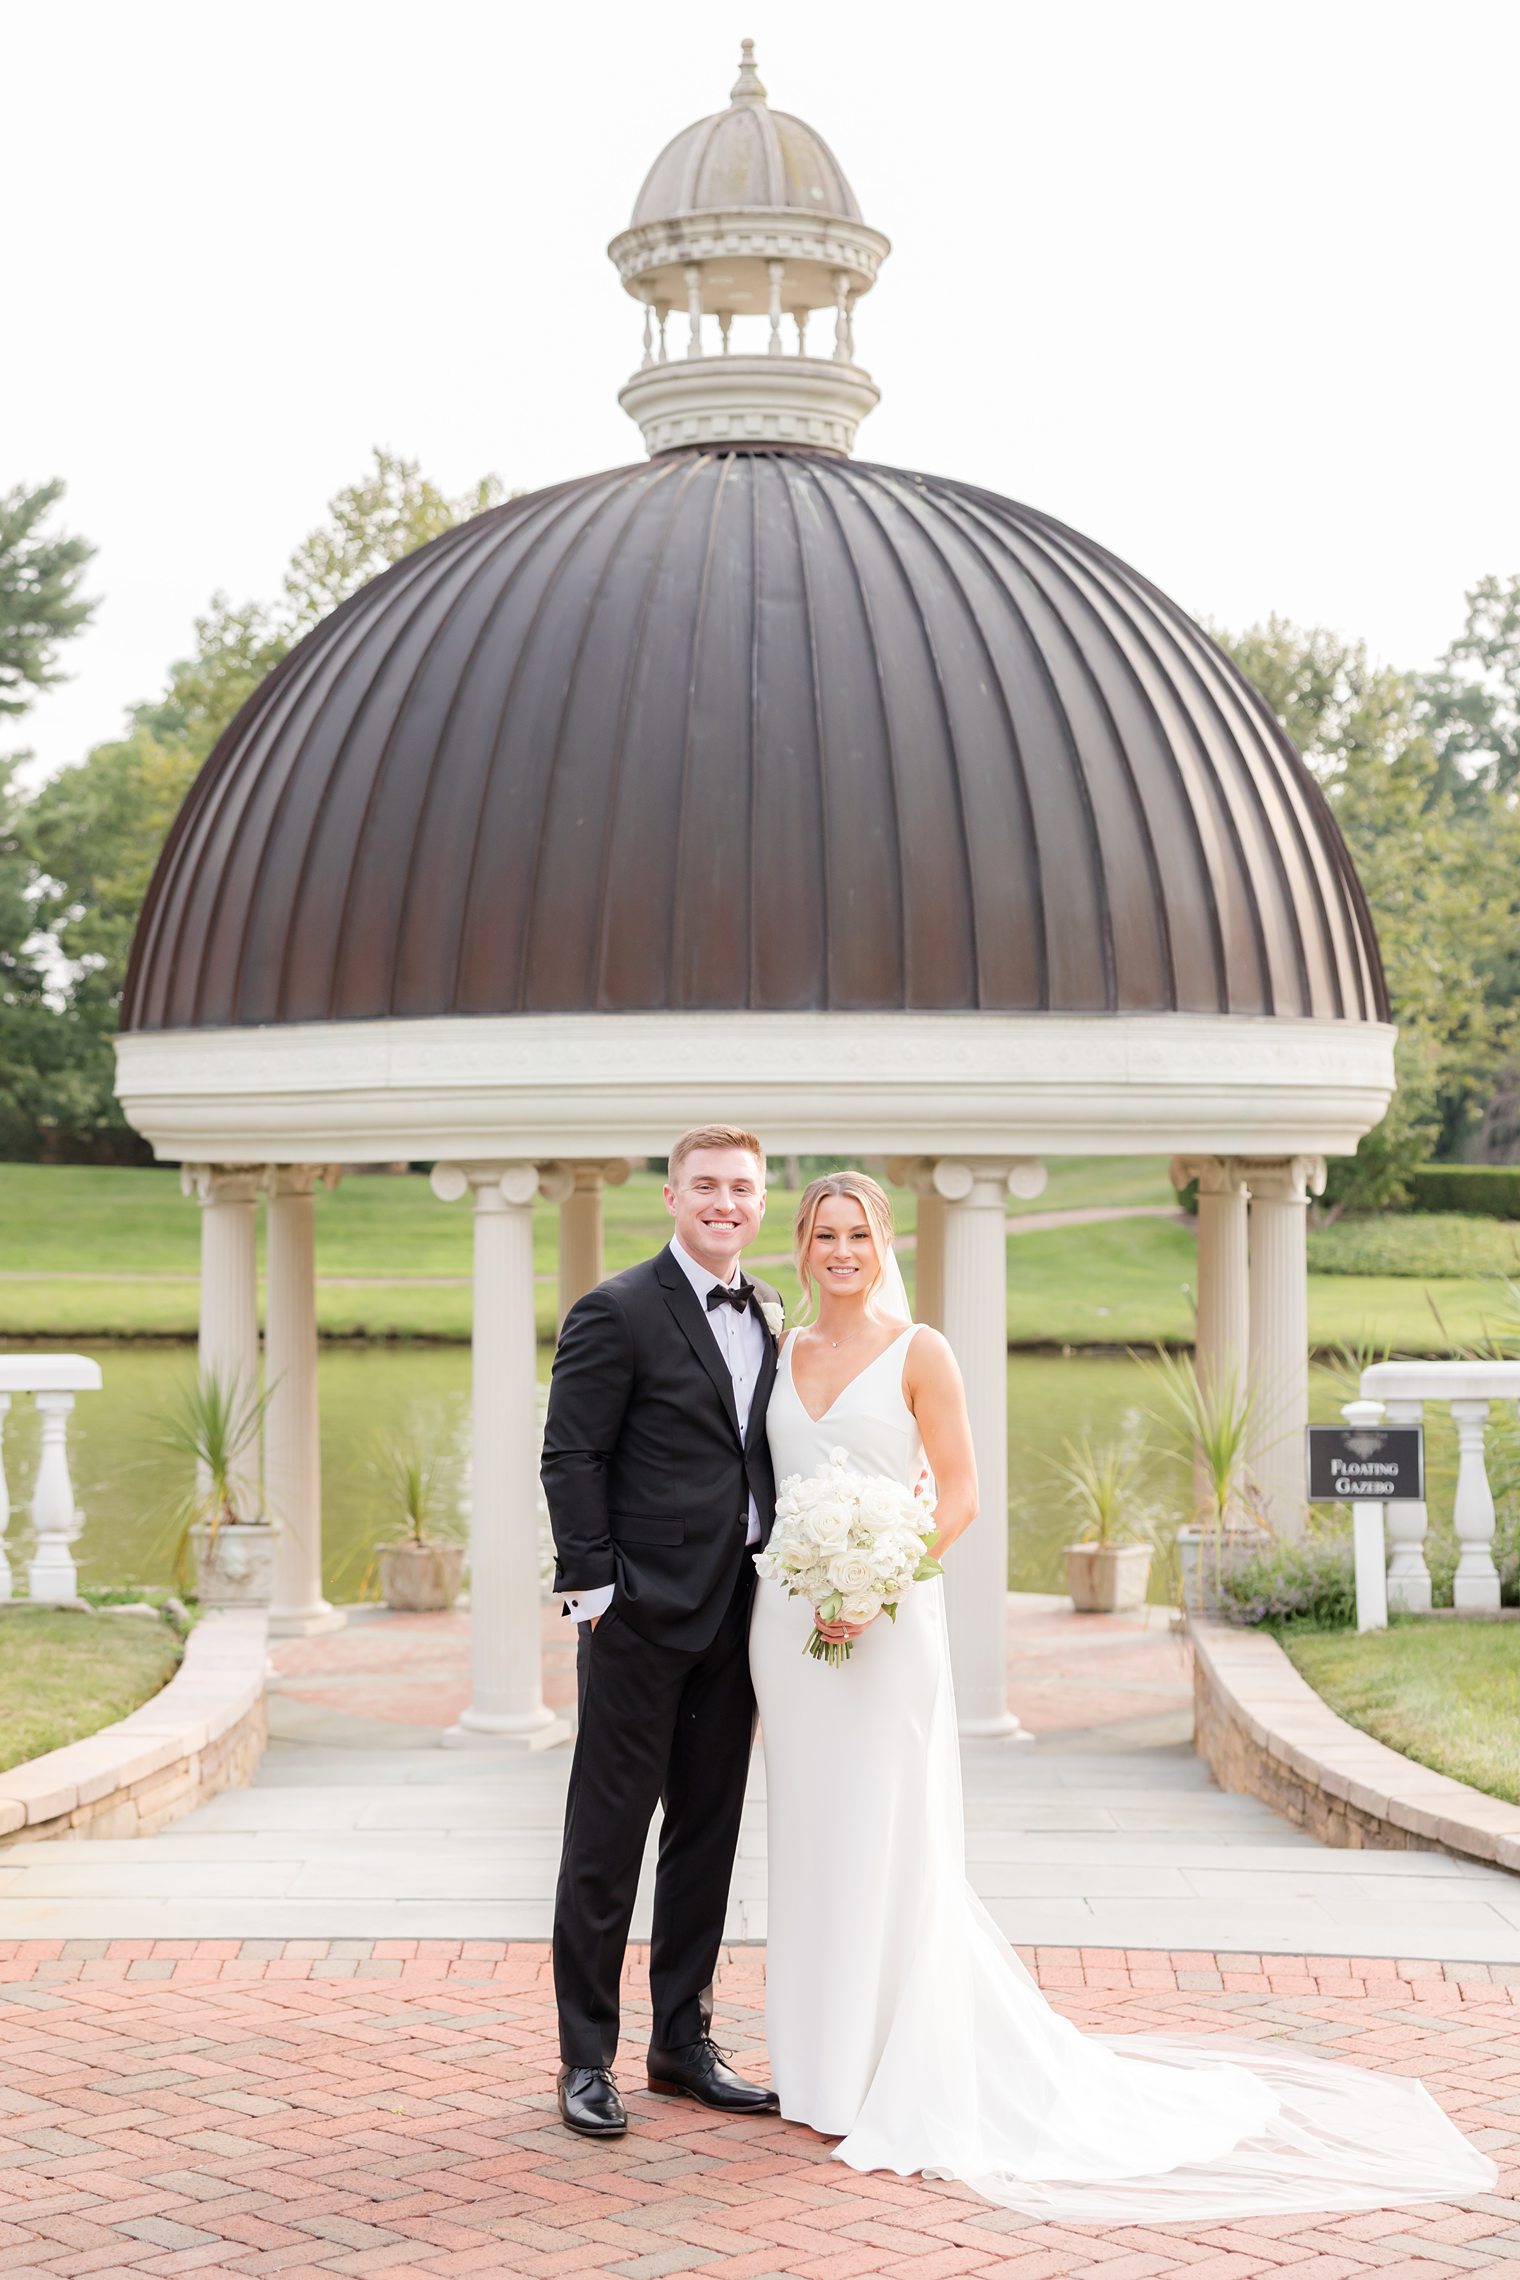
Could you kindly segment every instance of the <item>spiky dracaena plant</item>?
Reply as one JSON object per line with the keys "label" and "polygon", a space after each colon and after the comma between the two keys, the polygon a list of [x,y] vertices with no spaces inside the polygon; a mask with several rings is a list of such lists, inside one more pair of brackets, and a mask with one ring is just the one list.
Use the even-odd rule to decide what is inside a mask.
{"label": "spiky dracaena plant", "polygon": [[1143,1479],[1145,1452],[1141,1437],[1132,1432],[1118,1439],[1095,1443],[1085,1435],[1076,1441],[1062,1440],[1063,1456],[1043,1460],[1061,1484],[1062,1500],[1079,1527],[1078,1542],[1105,1547],[1120,1543],[1152,1541],[1157,1514]]}
{"label": "spiky dracaena plant", "polygon": [[[1203,1372],[1195,1355],[1178,1355],[1159,1348],[1153,1358],[1139,1357],[1160,1394],[1156,1420],[1180,1440],[1192,1461],[1196,1500],[1195,1517],[1210,1528],[1216,1578],[1219,1572],[1225,1532],[1232,1527],[1268,1525],[1260,1496],[1249,1470],[1249,1452],[1259,1436],[1261,1422],[1255,1388],[1236,1366]],[[1200,1598],[1203,1590],[1203,1567],[1198,1569]]]}
{"label": "spiky dracaena plant", "polygon": [[173,1502],[171,1519],[179,1532],[174,1564],[177,1577],[182,1577],[192,1528],[205,1522],[212,1551],[222,1525],[245,1525],[260,1518],[258,1486],[240,1462],[257,1443],[273,1387],[249,1389],[239,1373],[205,1369],[179,1385],[169,1408],[156,1416],[159,1444],[194,1467],[190,1484]]}

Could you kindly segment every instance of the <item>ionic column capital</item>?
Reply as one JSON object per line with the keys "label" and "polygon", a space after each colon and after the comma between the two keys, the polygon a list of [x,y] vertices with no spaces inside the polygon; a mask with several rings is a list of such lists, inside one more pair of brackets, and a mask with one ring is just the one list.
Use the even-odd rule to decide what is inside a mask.
{"label": "ionic column capital", "polygon": [[1235,1157],[1180,1155],[1172,1158],[1169,1169],[1170,1181],[1174,1189],[1180,1191],[1191,1183],[1197,1182],[1200,1194],[1237,1197],[1250,1194],[1250,1185],[1243,1160]]}
{"label": "ionic column capital", "polygon": [[264,1181],[264,1166],[188,1163],[181,1166],[181,1193],[203,1205],[255,1202]]}
{"label": "ionic column capital", "polygon": [[312,1196],[319,1183],[330,1191],[340,1183],[343,1167],[333,1164],[297,1163],[278,1163],[265,1166],[264,1184],[269,1197],[298,1196]]}
{"label": "ionic column capital", "polygon": [[593,1193],[603,1187],[620,1187],[628,1180],[632,1167],[631,1160],[623,1156],[607,1159],[577,1160],[567,1168],[573,1173],[574,1191],[578,1193]]}
{"label": "ionic column capital", "polygon": [[434,1164],[428,1179],[433,1192],[443,1202],[456,1202],[471,1193],[476,1212],[498,1212],[529,1207],[542,1192],[549,1200],[561,1200],[573,1190],[574,1176],[569,1167],[557,1162],[500,1161]]}
{"label": "ionic column capital", "polygon": [[1317,1196],[1323,1192],[1326,1181],[1325,1158],[1313,1155],[1294,1155],[1280,1158],[1243,1157],[1237,1160],[1253,1201],[1305,1204],[1311,1194]]}
{"label": "ionic column capital", "polygon": [[1037,1158],[965,1156],[929,1159],[932,1189],[949,1203],[968,1205],[972,1208],[1002,1208],[1004,1198],[1010,1194],[1026,1201],[1035,1199],[1046,1186],[1047,1174],[1044,1164]]}

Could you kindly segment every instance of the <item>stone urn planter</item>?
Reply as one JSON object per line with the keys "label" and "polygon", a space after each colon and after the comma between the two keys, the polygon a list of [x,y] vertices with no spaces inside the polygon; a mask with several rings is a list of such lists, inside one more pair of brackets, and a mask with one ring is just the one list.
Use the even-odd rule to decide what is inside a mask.
{"label": "stone urn planter", "polygon": [[1187,1524],[1176,1532],[1181,1573],[1182,1605],[1186,1614],[1214,1618],[1223,1613],[1219,1579],[1272,1541],[1266,1530],[1251,1524],[1229,1525],[1219,1529],[1207,1522]]}
{"label": "stone urn planter", "polygon": [[1067,1590],[1076,1612],[1103,1613],[1130,1612],[1145,1604],[1153,1553],[1150,1542],[1076,1543],[1065,1548]]}
{"label": "stone urn planter", "polygon": [[269,1521],[223,1521],[213,1530],[209,1519],[195,1522],[187,1531],[196,1563],[198,1600],[203,1608],[257,1607],[270,1605],[273,1596],[275,1528]]}
{"label": "stone urn planter", "polygon": [[387,1606],[398,1612],[442,1611],[453,1607],[460,1590],[466,1547],[459,1543],[414,1540],[376,1547],[381,1594]]}

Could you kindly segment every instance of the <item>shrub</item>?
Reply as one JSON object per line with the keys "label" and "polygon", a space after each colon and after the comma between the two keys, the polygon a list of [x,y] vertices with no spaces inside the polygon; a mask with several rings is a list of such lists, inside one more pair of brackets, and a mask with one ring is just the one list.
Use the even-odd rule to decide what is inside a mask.
{"label": "shrub", "polygon": [[1310,1271],[1321,1274],[1420,1278],[1505,1276],[1520,1269],[1520,1229],[1484,1218],[1448,1211],[1435,1216],[1387,1215],[1339,1221],[1330,1226],[1308,1231],[1308,1262]]}
{"label": "shrub", "polygon": [[1423,1213],[1459,1213],[1499,1219],[1520,1219],[1520,1166],[1452,1165],[1423,1165],[1410,1175],[1411,1209]]}
{"label": "shrub", "polygon": [[1356,1611],[1351,1543],[1345,1534],[1313,1529],[1299,1542],[1275,1541],[1221,1569],[1219,1577],[1220,1612],[1228,1622],[1242,1626],[1267,1625],[1284,1628],[1341,1629],[1355,1625]]}

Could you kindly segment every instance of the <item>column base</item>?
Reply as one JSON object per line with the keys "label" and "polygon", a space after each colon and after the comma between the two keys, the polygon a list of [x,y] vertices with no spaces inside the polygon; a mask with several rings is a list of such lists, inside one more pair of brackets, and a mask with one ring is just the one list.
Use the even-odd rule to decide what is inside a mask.
{"label": "column base", "polygon": [[28,1568],[29,1591],[32,1601],[41,1604],[79,1605],[77,1571],[72,1557],[55,1551],[33,1559]]}
{"label": "column base", "polygon": [[268,1619],[270,1636],[275,1637],[308,1636],[324,1635],[345,1628],[348,1619],[347,1611],[324,1601],[318,1601],[312,1605],[302,1608],[286,1608],[271,1606]]}
{"label": "column base", "polygon": [[557,1746],[573,1737],[569,1723],[545,1708],[529,1717],[483,1713],[467,1708],[456,1723],[443,1732],[443,1748],[489,1748],[506,1751],[535,1752]]}
{"label": "column base", "polygon": [[1491,1612],[1499,1610],[1501,1601],[1500,1582],[1498,1576],[1465,1578],[1458,1574],[1453,1582],[1453,1604],[1456,1611]]}
{"label": "column base", "polygon": [[999,1739],[1023,1743],[1033,1743],[1034,1737],[1021,1723],[1015,1714],[1006,1710],[984,1718],[963,1715],[958,1721],[958,1732],[963,1739]]}
{"label": "column base", "polygon": [[1388,1604],[1391,1610],[1412,1614],[1428,1614],[1432,1612],[1432,1585],[1428,1575],[1421,1578],[1403,1578],[1390,1570],[1387,1581]]}

